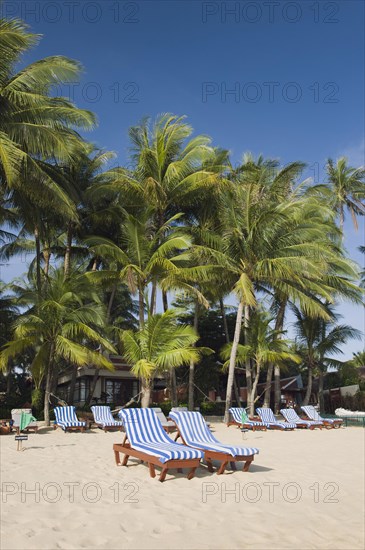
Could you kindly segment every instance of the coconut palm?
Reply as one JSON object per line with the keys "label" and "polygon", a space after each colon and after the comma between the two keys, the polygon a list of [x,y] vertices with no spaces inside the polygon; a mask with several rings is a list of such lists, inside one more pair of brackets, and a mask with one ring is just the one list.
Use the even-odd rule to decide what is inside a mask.
{"label": "coconut palm", "polygon": [[260,200],[260,194],[255,184],[246,184],[238,188],[235,193],[225,195],[220,213],[223,247],[225,259],[221,262],[225,269],[225,273],[233,274],[236,281],[233,289],[238,297],[239,304],[227,383],[226,417],[230,406],[236,355],[241,332],[242,317],[244,310],[247,324],[250,310],[257,307],[256,291],[260,289],[270,292],[275,292],[299,302],[307,314],[327,315],[317,297],[318,293],[331,299],[330,288],[345,289],[359,299],[356,285],[349,282],[348,277],[356,279],[357,273],[354,267],[344,260],[330,235],[331,211],[323,209],[318,210],[318,204],[307,198],[293,200],[280,204],[266,204]]}
{"label": "coconut palm", "polygon": [[31,370],[38,376],[43,375],[45,380],[44,419],[49,426],[49,401],[53,386],[56,381],[60,361],[77,366],[93,365],[95,367],[113,369],[111,362],[103,355],[94,350],[100,345],[110,352],[115,353],[115,349],[103,335],[105,319],[105,311],[96,293],[91,289],[90,285],[84,275],[75,273],[69,278],[65,279],[62,268],[52,272],[48,278],[48,283],[42,297],[27,284],[26,288],[19,286],[15,289],[19,295],[19,305],[27,308],[18,318],[14,324],[13,339],[4,346],[0,352],[0,368],[4,370],[8,365],[10,359],[16,359],[28,350],[32,350],[34,355]]}
{"label": "coconut palm", "polygon": [[340,317],[334,313],[333,307],[327,306],[330,316],[330,320],[316,317],[310,317],[305,314],[298,308],[294,306],[293,309],[296,320],[294,326],[296,333],[297,350],[302,358],[303,366],[306,368],[308,376],[306,393],[302,404],[306,405],[309,403],[312,391],[313,374],[319,374],[319,402],[321,411],[323,411],[323,383],[324,375],[329,367],[336,368],[340,367],[345,363],[332,357],[333,354],[338,355],[343,353],[340,346],[345,343],[350,339],[361,339],[362,333],[356,329],[348,325],[335,324]]}
{"label": "coconut palm", "polygon": [[189,365],[192,360],[196,364],[203,353],[210,353],[209,348],[199,348],[194,345],[200,337],[191,326],[179,324],[177,318],[177,311],[169,310],[161,314],[149,315],[147,321],[137,332],[127,331],[122,332],[123,355],[132,367],[132,372],[142,380],[142,395],[141,404],[143,408],[149,406],[153,378],[157,375],[166,375],[170,369],[185,365]]}
{"label": "coconut palm", "polygon": [[[36,196],[43,201],[47,200],[53,203],[57,200],[72,209],[67,196],[42,169],[37,160],[70,159],[81,146],[81,140],[74,128],[91,128],[95,122],[95,116],[88,111],[77,109],[68,99],[51,96],[52,87],[67,82],[73,82],[78,79],[82,67],[77,62],[62,56],[54,56],[39,60],[24,68],[19,73],[14,73],[14,67],[20,62],[22,55],[38,42],[39,36],[29,33],[26,25],[19,20],[0,20],[0,183],[10,189],[20,189],[29,196]],[[29,186],[29,177],[33,182]]]}
{"label": "coconut palm", "polygon": [[341,232],[343,228],[345,217],[345,210],[347,209],[351,216],[355,229],[358,229],[357,216],[361,216],[365,215],[365,167],[354,168],[349,166],[345,157],[341,157],[335,164],[332,159],[328,159],[327,166],[327,172],[329,181],[326,187],[330,189],[333,199],[333,204],[339,217]]}
{"label": "coconut palm", "polygon": [[[277,330],[273,329],[270,325],[272,321],[268,313],[263,310],[256,309],[250,319],[247,328],[247,333],[244,345],[239,344],[237,349],[236,364],[242,366],[246,365],[247,360],[252,361],[254,374],[251,391],[248,397],[248,401],[249,413],[253,416],[255,403],[259,397],[256,396],[257,391],[257,387],[262,370],[268,367],[269,363],[274,363],[285,364],[288,360],[299,364],[301,359],[291,348],[291,342],[280,338]],[[232,344],[230,343],[224,346],[221,351],[221,357],[225,362],[223,366],[226,370],[229,365],[232,348]]]}

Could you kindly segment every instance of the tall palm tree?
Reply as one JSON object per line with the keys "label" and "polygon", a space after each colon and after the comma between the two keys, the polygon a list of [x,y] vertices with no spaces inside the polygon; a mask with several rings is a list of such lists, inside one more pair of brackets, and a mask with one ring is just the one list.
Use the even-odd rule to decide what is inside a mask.
{"label": "tall palm tree", "polygon": [[[300,358],[291,348],[291,342],[278,338],[278,331],[271,328],[270,324],[272,320],[265,310],[256,309],[250,318],[247,329],[247,335],[244,345],[238,344],[236,360],[237,365],[245,365],[248,359],[252,361],[254,374],[252,386],[248,399],[249,414],[254,415],[254,407],[257,400],[257,387],[262,369],[267,368],[270,363],[283,363],[290,361],[300,364]],[[224,365],[225,368],[229,367],[229,361],[232,349],[232,343],[225,345],[221,351],[221,358],[226,361]]]}
{"label": "tall palm tree", "polygon": [[168,310],[161,314],[149,315],[147,320],[143,327],[136,332],[132,331],[126,331],[122,332],[123,355],[132,366],[132,372],[143,380],[141,406],[149,407],[152,387],[151,383],[155,375],[166,375],[171,368],[176,368],[183,365],[189,365],[190,361],[198,362],[202,354],[212,352],[207,348],[199,348],[194,345],[200,337],[191,326],[179,324],[177,318],[177,311]]}
{"label": "tall palm tree", "polygon": [[355,229],[358,229],[357,216],[361,216],[365,215],[365,167],[354,168],[349,166],[345,157],[341,157],[335,164],[332,159],[328,159],[327,164],[327,172],[329,181],[326,187],[329,188],[332,194],[334,207],[339,217],[341,232],[343,228],[345,217],[345,208],[350,213]]}
{"label": "tall palm tree", "polygon": [[21,189],[24,194],[53,202],[63,202],[72,212],[72,206],[63,190],[42,170],[38,160],[69,160],[81,146],[81,140],[74,128],[91,129],[95,123],[95,117],[91,112],[78,109],[66,98],[51,96],[52,86],[67,82],[73,82],[78,79],[81,68],[80,63],[62,56],[54,56],[36,61],[15,74],[14,67],[20,62],[22,55],[39,42],[39,36],[29,33],[26,25],[21,21],[0,19],[0,183],[10,189]]}
{"label": "tall palm tree", "polygon": [[245,310],[245,322],[248,322],[249,310],[257,307],[256,289],[290,296],[293,300],[297,300],[308,314],[327,315],[316,295],[321,294],[328,297],[331,287],[348,289],[349,293],[356,294],[358,288],[347,280],[348,276],[356,279],[357,274],[354,268],[340,256],[333,242],[328,236],[330,211],[318,211],[318,204],[308,199],[291,200],[282,204],[266,204],[260,198],[260,191],[255,184],[246,184],[238,188],[235,193],[225,196],[221,212],[223,248],[225,253],[225,272],[233,274],[236,280],[234,290],[238,297],[239,302],[228,376],[226,403],[226,417],[230,406],[236,355],[241,332],[242,316]]}
{"label": "tall palm tree", "polygon": [[298,346],[298,352],[302,358],[303,364],[307,371],[308,376],[306,393],[302,404],[307,405],[311,399],[313,375],[319,374],[319,394],[320,408],[323,412],[323,383],[324,375],[329,367],[338,368],[344,363],[341,361],[330,356],[334,354],[338,355],[343,353],[340,346],[345,343],[350,339],[361,339],[362,333],[356,329],[348,325],[343,325],[335,324],[339,317],[334,312],[333,307],[327,306],[330,316],[330,320],[316,317],[310,317],[305,314],[298,308],[294,306],[293,309],[296,319],[294,326],[296,333],[296,339]]}
{"label": "tall palm tree", "polygon": [[28,350],[33,350],[34,356],[31,369],[38,374],[42,372],[45,380],[44,417],[47,425],[49,425],[49,401],[53,386],[56,382],[60,361],[65,361],[69,364],[80,366],[92,365],[113,370],[113,364],[103,355],[94,350],[101,345],[105,349],[115,354],[115,349],[102,335],[105,324],[105,311],[96,293],[91,289],[90,285],[84,275],[74,273],[72,277],[65,279],[62,268],[50,273],[48,284],[42,296],[28,287],[24,288],[18,287],[19,299],[19,304],[26,307],[26,311],[19,316],[14,325],[13,339],[4,346],[0,352],[0,369],[6,369],[10,360],[15,359]]}

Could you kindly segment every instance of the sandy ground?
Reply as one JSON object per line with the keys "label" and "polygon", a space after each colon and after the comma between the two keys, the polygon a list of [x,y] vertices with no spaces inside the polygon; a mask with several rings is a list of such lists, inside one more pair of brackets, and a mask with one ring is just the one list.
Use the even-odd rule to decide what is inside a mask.
{"label": "sandy ground", "polygon": [[1,436],[1,549],[185,549],[358,549],[364,548],[364,449],[365,431],[361,428],[343,428],[338,430],[250,433],[245,436],[236,428],[214,423],[214,434],[224,442],[238,445],[259,447],[260,452],[248,473],[228,471],[222,476],[208,473],[205,467],[198,468],[195,479],[188,481],[184,474],[173,473],[162,483],[150,478],[147,466],[132,459],[128,467],[116,467],[111,444],[122,440],[120,433],[106,433],[96,430],[83,434],[41,430],[39,434],[30,434],[24,452],[17,452],[14,436]]}

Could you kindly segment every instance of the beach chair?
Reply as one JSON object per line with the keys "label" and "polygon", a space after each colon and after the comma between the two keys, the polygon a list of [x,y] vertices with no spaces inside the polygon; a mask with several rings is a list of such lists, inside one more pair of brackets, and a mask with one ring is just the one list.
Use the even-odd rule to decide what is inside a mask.
{"label": "beach chair", "polygon": [[[22,413],[28,414],[32,415],[32,411],[29,407],[24,409],[13,409],[11,410],[12,422],[13,422],[11,428],[15,430],[18,435],[20,434],[20,421]],[[37,422],[33,421],[28,424],[26,428],[21,431],[27,432],[31,430],[37,433],[38,429],[38,427]]]}
{"label": "beach chair", "polygon": [[101,406],[95,405],[90,408],[93,414],[95,424],[100,428],[104,430],[104,432],[117,430],[122,431],[123,423],[114,419],[109,406]]}
{"label": "beach chair", "polygon": [[306,428],[312,430],[316,428],[322,429],[324,423],[317,421],[310,421],[300,418],[296,412],[292,407],[288,409],[281,409],[280,412],[286,421],[287,422],[295,424],[297,428]]}
{"label": "beach chair", "polygon": [[230,419],[227,424],[227,428],[231,425],[235,425],[241,428],[256,430],[262,430],[266,431],[266,426],[261,422],[248,419],[244,422],[242,420],[242,415],[247,413],[244,408],[233,407],[229,409]]}
{"label": "beach chair", "polygon": [[213,472],[212,460],[216,460],[222,463],[217,472],[218,475],[223,474],[229,461],[233,470],[235,468],[235,463],[241,461],[245,462],[243,470],[247,472],[256,454],[260,451],[256,448],[234,447],[223,444],[215,438],[210,430],[207,426],[201,413],[194,411],[174,411],[169,414],[176,423],[180,437],[187,446],[204,451],[204,456],[208,466],[209,471]]}
{"label": "beach chair", "polygon": [[296,423],[281,422],[277,421],[272,410],[269,408],[258,408],[256,410],[261,420],[266,426],[267,428],[271,429],[288,430],[292,430],[296,428]]}
{"label": "beach chair", "polygon": [[67,406],[65,407],[55,407],[54,411],[56,419],[54,425],[54,430],[58,427],[62,428],[63,432],[80,430],[82,433],[86,428],[86,421],[79,421],[76,415],[74,406]]}
{"label": "beach chair", "polygon": [[[182,407],[172,407],[170,412],[181,412],[188,411],[188,407],[184,406],[180,406]],[[210,422],[209,422],[204,419],[205,422],[208,428],[210,428],[211,425]],[[170,415],[169,413],[169,417],[170,419]],[[175,423],[174,424],[176,427]]]}
{"label": "beach chair", "polygon": [[174,422],[172,421],[167,420],[167,419],[161,408],[153,407],[152,409],[156,414],[159,419],[164,430],[168,433],[170,433],[176,431],[176,426]]}
{"label": "beach chair", "polygon": [[[141,409],[132,408],[119,411],[119,416],[122,420],[126,433],[123,443],[113,445],[116,464],[126,466],[130,456],[134,457],[148,463],[149,467],[150,476],[155,478],[155,466],[163,468],[159,477],[160,482],[164,482],[167,472],[172,469],[190,468],[187,477],[189,480],[194,477],[195,471],[204,455],[201,451],[189,448],[184,445],[174,442],[167,434],[164,430],[155,412],[151,409]],[[120,453],[124,454],[123,462],[120,461]]]}
{"label": "beach chair", "polygon": [[316,410],[313,405],[309,405],[307,406],[302,406],[301,408],[308,418],[313,421],[322,422],[323,424],[327,429],[332,428],[338,428],[342,426],[343,420],[341,419],[336,419],[322,418]]}

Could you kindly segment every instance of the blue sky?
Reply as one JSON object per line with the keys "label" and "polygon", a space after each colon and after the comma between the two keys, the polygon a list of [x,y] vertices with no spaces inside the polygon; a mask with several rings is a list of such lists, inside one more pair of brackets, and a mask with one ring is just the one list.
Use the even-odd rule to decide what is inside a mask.
{"label": "blue sky", "polygon": [[[62,93],[71,95],[80,107],[91,109],[97,114],[100,126],[87,137],[99,145],[118,153],[118,162],[125,163],[128,157],[127,128],[145,116],[168,112],[186,115],[196,132],[211,135],[214,144],[231,150],[233,162],[238,162],[245,150],[279,159],[284,163],[299,159],[309,164],[305,175],[321,182],[325,161],[330,156],[336,158],[345,154],[353,165],[364,165],[364,2],[356,0],[324,1],[258,1],[212,2],[168,0],[122,1],[23,0],[2,2],[2,14],[24,18],[34,31],[43,35],[40,45],[25,57],[24,64],[49,55],[62,54],[79,60],[85,68],[79,85],[64,87]],[[363,260],[356,247],[364,243],[364,222],[356,234],[349,221],[346,225],[346,243],[350,256],[362,264]],[[344,321],[364,331],[364,309],[343,303],[340,308]],[[2,278],[6,280],[24,270],[24,259],[13,259],[10,266],[2,267]],[[362,342],[352,342],[344,349],[346,358],[363,347]]]}

